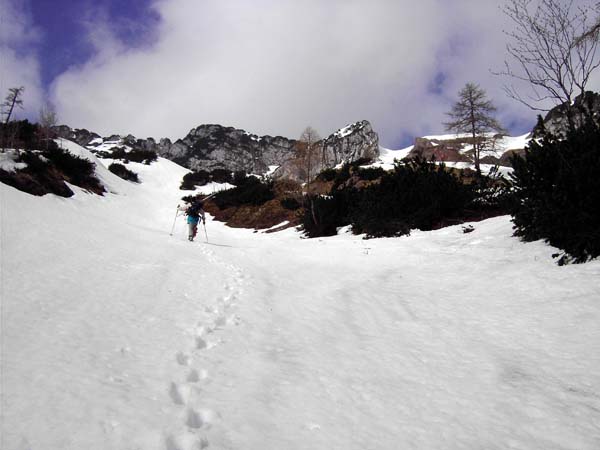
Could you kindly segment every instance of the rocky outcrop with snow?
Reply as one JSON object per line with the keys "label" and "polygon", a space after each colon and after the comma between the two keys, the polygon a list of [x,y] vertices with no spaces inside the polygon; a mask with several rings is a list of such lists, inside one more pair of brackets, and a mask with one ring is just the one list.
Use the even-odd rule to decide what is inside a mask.
{"label": "rocky outcrop with snow", "polygon": [[85,129],[73,129],[65,125],[61,125],[52,128],[53,132],[57,135],[58,138],[62,138],[76,143],[82,146],[88,146],[92,142],[97,141],[103,139],[96,133],[92,132]]}
{"label": "rocky outcrop with snow", "polygon": [[362,121],[350,125],[334,133],[323,141],[323,149],[327,165],[332,167],[342,163],[355,161],[362,158],[373,160],[377,158],[379,154],[379,141],[378,136],[373,130],[369,121]]}
{"label": "rocky outcrop with snow", "polygon": [[[167,150],[159,154],[193,170],[208,170],[222,168],[233,171],[243,171],[260,174],[268,172],[270,166],[280,166],[275,176],[296,179],[300,178],[292,163],[296,156],[296,140],[278,136],[258,136],[239,129],[217,125],[202,125],[192,130],[184,139],[177,141]],[[319,151],[324,168],[331,167],[343,162],[354,161],[361,158],[373,159],[378,156],[379,143],[377,134],[373,131],[369,122],[363,121],[345,127],[323,140]]]}
{"label": "rocky outcrop with snow", "polygon": [[416,138],[415,143],[408,157],[413,158],[419,156],[428,159],[435,158],[436,161],[469,162],[470,158],[464,153],[467,147],[472,146],[472,138],[451,138],[441,136],[439,137],[420,137]]}
{"label": "rocky outcrop with snow", "polygon": [[[418,156],[428,159],[435,158],[436,161],[451,163],[466,163],[470,164],[474,163],[473,146],[473,138],[463,135],[442,135],[438,136],[431,136],[416,138],[415,143],[408,154],[407,158],[414,158]],[[480,160],[481,164],[497,165],[511,167],[510,158],[515,153],[522,154],[526,145],[529,140],[529,134],[521,136],[515,137],[496,135],[488,137],[487,146],[481,151]]]}
{"label": "rocky outcrop with snow", "polygon": [[[138,139],[132,135],[122,136],[115,135],[103,138],[97,134],[83,129],[71,129],[65,126],[56,127],[55,132],[60,136],[78,143],[93,151],[106,151],[112,148],[124,147],[128,150],[150,150],[187,168],[195,171],[204,170],[225,169],[229,171],[244,171],[248,173],[263,174],[270,172],[276,177],[300,179],[301,175],[293,161],[296,157],[296,140],[278,136],[258,136],[239,129],[212,124],[199,126],[193,129],[182,139],[172,142],[168,139],[162,139],[158,142],[152,138]],[[341,163],[364,159],[375,160],[379,153],[379,139],[368,121],[361,121],[341,129],[320,142],[319,152],[321,168],[333,167]],[[280,168],[273,173],[274,166]]]}

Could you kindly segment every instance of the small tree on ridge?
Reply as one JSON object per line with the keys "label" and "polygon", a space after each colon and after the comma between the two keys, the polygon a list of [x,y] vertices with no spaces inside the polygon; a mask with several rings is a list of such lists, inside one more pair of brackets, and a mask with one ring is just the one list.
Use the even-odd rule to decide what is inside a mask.
{"label": "small tree on ridge", "polygon": [[485,148],[488,144],[490,139],[489,132],[505,133],[504,129],[501,125],[493,116],[497,108],[487,99],[485,91],[476,84],[472,83],[467,83],[463,89],[459,92],[459,99],[452,107],[451,111],[447,113],[450,119],[449,121],[444,123],[447,130],[457,133],[465,133],[471,136],[473,143],[473,155],[475,167],[477,174],[481,175],[480,164],[480,158],[481,150]]}

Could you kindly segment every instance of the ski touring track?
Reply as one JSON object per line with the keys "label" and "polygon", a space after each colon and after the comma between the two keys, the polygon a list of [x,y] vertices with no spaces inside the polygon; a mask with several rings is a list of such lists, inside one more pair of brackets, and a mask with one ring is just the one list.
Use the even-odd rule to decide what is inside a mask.
{"label": "ski touring track", "polygon": [[244,290],[244,276],[240,268],[221,260],[206,244],[200,244],[199,249],[210,264],[221,268],[221,273],[229,275],[224,281],[223,292],[205,305],[199,315],[197,323],[190,331],[189,347],[179,349],[172,355],[175,366],[172,380],[166,388],[169,402],[179,409],[179,428],[166,430],[164,434],[165,450],[193,450],[210,448],[211,433],[223,431],[222,415],[203,399],[204,388],[212,382],[212,375],[218,371],[218,358],[206,357],[211,352],[215,353],[224,342],[222,335],[226,328],[239,325],[241,320],[235,313],[236,306]]}

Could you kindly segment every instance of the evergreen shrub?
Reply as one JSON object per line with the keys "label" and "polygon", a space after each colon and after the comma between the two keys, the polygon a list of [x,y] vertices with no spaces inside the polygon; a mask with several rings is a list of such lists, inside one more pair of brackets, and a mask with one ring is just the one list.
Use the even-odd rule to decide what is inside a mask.
{"label": "evergreen shrub", "polygon": [[[421,159],[415,159],[397,163],[393,171],[388,172],[378,169],[366,169],[358,170],[350,165],[345,165],[340,170],[329,197],[308,197],[303,218],[303,227],[308,236],[313,237],[335,234],[338,227],[351,224],[354,233],[364,233],[369,237],[396,236],[408,234],[411,229],[429,230],[453,223],[458,223],[467,206],[471,204],[474,196],[472,188],[446,169],[444,165]],[[378,181],[360,189],[344,184],[355,172],[361,180],[361,170],[365,179]]]}
{"label": "evergreen shrub", "polygon": [[202,186],[206,185],[209,181],[209,173],[204,170],[194,172],[190,172],[184,175],[180,188],[180,190],[194,190],[198,186]]}
{"label": "evergreen shrub", "polygon": [[148,165],[157,160],[157,153],[151,150],[135,149],[131,149],[128,153],[124,147],[116,147],[110,152],[99,154],[101,157],[124,161],[125,163],[130,162],[144,163]]}
{"label": "evergreen shrub", "polygon": [[298,209],[302,206],[300,202],[296,199],[292,197],[286,197],[282,199],[281,198],[280,202],[282,206],[286,209],[291,210],[293,211]]}
{"label": "evergreen shrub", "polygon": [[540,139],[531,141],[523,157],[516,156],[512,158],[515,201],[512,208],[515,235],[526,241],[542,239],[566,252],[559,260],[560,266],[572,259],[576,264],[600,256],[600,126],[590,118],[578,129],[569,131],[566,136],[556,136],[545,130],[541,119],[537,129],[541,129]]}
{"label": "evergreen shrub", "polygon": [[116,163],[112,163],[108,168],[110,172],[116,175],[125,180],[134,182],[139,183],[139,179],[138,174],[130,170],[122,164]]}
{"label": "evergreen shrub", "polygon": [[221,209],[246,205],[261,205],[274,198],[273,181],[268,181],[264,182],[255,176],[245,177],[244,181],[238,180],[239,184],[234,188],[218,192],[213,198],[215,204]]}

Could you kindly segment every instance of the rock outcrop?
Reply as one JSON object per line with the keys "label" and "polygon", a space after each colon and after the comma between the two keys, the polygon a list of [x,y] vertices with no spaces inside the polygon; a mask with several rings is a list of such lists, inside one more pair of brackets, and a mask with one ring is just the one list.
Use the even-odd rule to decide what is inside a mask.
{"label": "rock outcrop", "polygon": [[350,125],[334,133],[323,141],[323,149],[327,166],[332,167],[342,163],[350,162],[363,159],[375,160],[379,155],[379,141],[378,136],[373,130],[369,121],[362,121]]}
{"label": "rock outcrop", "polygon": [[[596,118],[600,118],[600,94],[588,91],[583,94],[576,97],[570,109],[573,123],[576,128],[581,124],[586,116],[590,115]],[[546,130],[553,134],[565,134],[569,128],[568,110],[569,111],[568,105],[565,103],[555,107],[548,112],[543,120],[544,126]],[[540,128],[536,125],[533,131],[533,136],[539,136],[540,132]]]}
{"label": "rock outcrop", "polygon": [[160,155],[192,170],[204,170],[225,169],[231,171],[245,171],[249,173],[263,174],[269,170],[269,166],[277,166],[282,164],[293,150],[296,141],[279,136],[258,136],[239,129],[217,125],[202,125],[191,130],[185,138],[178,140],[169,147],[159,151]]}
{"label": "rock outcrop", "polygon": [[[324,169],[334,167],[344,163],[362,160],[375,161],[379,155],[379,139],[368,121],[360,121],[339,130],[317,143],[315,151],[318,153],[314,159],[312,172],[316,174]],[[304,164],[298,162],[294,147],[284,155],[284,160],[279,163],[279,167],[274,173],[275,177],[287,178],[299,181],[305,181]]]}
{"label": "rock outcrop", "polygon": [[[191,130],[185,138],[172,142],[168,139],[162,139],[157,142],[154,138],[138,139],[132,135],[123,136],[115,135],[103,138],[97,134],[84,129],[72,129],[65,126],[55,127],[54,130],[58,136],[71,140],[94,151],[106,151],[116,147],[123,147],[136,150],[150,150],[185,167],[195,171],[204,170],[224,169],[232,172],[241,171],[257,174],[272,172],[275,177],[298,180],[302,178],[298,165],[293,163],[297,158],[296,145],[297,141],[279,136],[258,136],[239,129],[214,124],[212,125],[201,125]],[[333,167],[339,164],[364,159],[375,160],[379,154],[379,139],[368,121],[361,121],[339,130],[318,143],[319,149],[319,169]],[[274,165],[278,169],[273,173]]]}
{"label": "rock outcrop", "polygon": [[419,156],[429,160],[433,157],[436,161],[449,162],[468,162],[472,161],[469,157],[462,153],[467,146],[472,146],[472,138],[452,138],[448,139],[434,138],[416,138],[414,146],[408,156],[410,159]]}
{"label": "rock outcrop", "polygon": [[[232,171],[245,171],[249,173],[262,174],[268,172],[270,167],[278,166],[274,176],[295,179],[301,179],[297,166],[293,162],[296,158],[296,145],[297,141],[279,136],[258,136],[239,129],[217,125],[202,125],[192,130],[184,139],[176,141],[169,149],[158,153],[192,170],[212,170],[220,168]],[[354,161],[361,158],[372,159],[378,158],[379,140],[368,121],[362,121],[348,126],[336,132],[319,143],[320,163],[323,168],[333,167],[343,162]]]}
{"label": "rock outcrop", "polygon": [[81,146],[87,146],[93,141],[102,138],[98,134],[89,131],[85,129],[72,129],[65,125],[61,125],[52,128],[52,130],[58,137],[69,140],[75,142]]}
{"label": "rock outcrop", "polygon": [[[436,161],[451,163],[474,163],[473,141],[472,137],[461,136],[457,137],[443,136],[431,137],[416,138],[414,146],[407,157],[412,158],[419,156],[428,159],[435,158]],[[481,164],[497,165],[511,167],[510,158],[513,153],[523,154],[523,148],[509,147],[506,141],[511,138],[505,138],[499,134],[494,136],[489,136],[487,148],[481,150],[480,159]]]}

